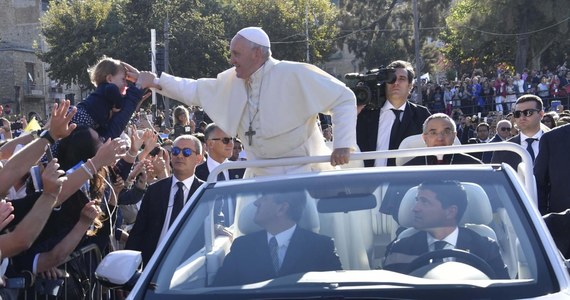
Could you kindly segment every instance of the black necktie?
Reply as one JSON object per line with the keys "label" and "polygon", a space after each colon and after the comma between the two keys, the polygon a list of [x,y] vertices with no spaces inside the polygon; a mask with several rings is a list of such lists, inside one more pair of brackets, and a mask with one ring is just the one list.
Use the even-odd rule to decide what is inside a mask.
{"label": "black necktie", "polygon": [[433,243],[434,247],[434,251],[441,250],[443,250],[448,243],[445,241],[437,241]]}
{"label": "black necktie", "polygon": [[528,138],[526,139],[527,145],[527,150],[531,156],[533,163],[535,159],[535,154],[532,145],[532,143],[538,139],[532,138]]}
{"label": "black necktie", "polygon": [[399,129],[401,124],[400,118],[400,114],[403,112],[401,110],[393,109],[391,109],[392,111],[395,115],[395,117],[391,130],[390,138],[389,147],[390,150],[395,149],[397,149],[399,145],[397,140],[398,136]]}
{"label": "black necktie", "polygon": [[180,181],[175,184],[179,187],[174,197],[174,201],[171,215],[170,220],[170,224],[171,226],[173,222],[176,218],[182,209],[184,205],[184,186],[183,182],[180,182]]}
{"label": "black necktie", "polygon": [[[448,243],[444,241],[437,241],[433,243],[434,249],[434,251],[443,250]],[[443,258],[435,258],[437,259],[433,259],[433,262],[443,262]]]}
{"label": "black necktie", "polygon": [[217,177],[217,181],[224,181],[226,180],[225,176],[223,172],[219,172],[221,173],[218,173]]}
{"label": "black necktie", "polygon": [[[399,131],[401,124],[400,118],[400,114],[404,111],[398,110],[393,108],[392,111],[395,115],[395,117],[391,130],[388,149],[392,150],[393,149],[398,149],[399,145],[398,136],[399,138]],[[387,166],[395,166],[395,158],[389,158],[387,161]]]}
{"label": "black necktie", "polygon": [[269,243],[270,254],[271,256],[273,267],[276,273],[279,271],[280,266],[278,254],[278,244],[274,235],[270,240]]}

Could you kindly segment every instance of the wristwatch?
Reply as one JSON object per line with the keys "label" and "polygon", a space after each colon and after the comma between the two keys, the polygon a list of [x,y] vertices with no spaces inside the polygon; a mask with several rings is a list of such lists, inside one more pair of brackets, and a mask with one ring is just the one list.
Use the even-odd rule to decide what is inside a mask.
{"label": "wristwatch", "polygon": [[40,134],[40,138],[44,138],[48,141],[50,145],[53,145],[55,142],[54,138],[50,135],[49,130],[45,130]]}

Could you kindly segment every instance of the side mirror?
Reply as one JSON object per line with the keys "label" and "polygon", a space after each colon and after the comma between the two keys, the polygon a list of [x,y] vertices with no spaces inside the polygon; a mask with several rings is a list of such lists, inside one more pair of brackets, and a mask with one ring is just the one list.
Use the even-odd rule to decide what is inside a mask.
{"label": "side mirror", "polygon": [[111,288],[121,288],[129,290],[133,287],[140,275],[141,271],[140,267],[142,262],[142,256],[140,251],[126,250],[121,250],[108,253],[98,266],[95,272],[96,279],[104,286]]}

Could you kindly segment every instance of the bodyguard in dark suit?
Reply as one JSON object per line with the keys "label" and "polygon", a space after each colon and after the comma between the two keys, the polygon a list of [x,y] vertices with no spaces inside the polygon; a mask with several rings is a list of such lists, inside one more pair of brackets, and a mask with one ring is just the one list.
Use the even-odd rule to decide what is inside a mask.
{"label": "bodyguard in dark suit", "polygon": [[467,228],[459,228],[458,224],[467,206],[467,194],[459,182],[436,180],[422,183],[418,188],[417,200],[412,210],[414,217],[414,226],[419,232],[411,236],[396,240],[389,246],[384,259],[384,269],[400,272],[411,271],[407,269],[408,264],[421,255],[431,251],[447,249],[463,249],[485,260],[493,269],[497,278],[508,279],[509,274],[500,254],[498,244],[490,238],[481,236],[477,233]]}
{"label": "bodyguard in dark suit", "polygon": [[[228,162],[233,153],[234,142],[234,138],[226,134],[219,126],[214,123],[210,123],[206,128],[204,132],[205,143],[208,156],[205,162],[196,167],[196,176],[200,179],[206,181],[211,169],[212,170],[223,163]],[[245,169],[231,169],[218,174],[218,180],[230,180],[243,178],[243,176]]]}
{"label": "bodyguard in dark suit", "polygon": [[[393,82],[384,84],[386,93],[386,101],[381,108],[374,108],[366,107],[359,113],[357,121],[357,144],[362,152],[393,149],[397,149],[403,139],[409,136],[422,133],[422,126],[424,122],[430,114],[427,108],[407,101],[413,86],[412,81],[415,75],[412,65],[408,62],[404,61],[394,61],[388,65],[387,69],[395,69],[397,79]],[[395,165],[394,159],[385,160],[381,159],[375,161],[371,160],[363,161],[366,167],[391,165]]]}
{"label": "bodyguard in dark suit", "polygon": [[539,208],[542,214],[553,212],[560,212],[564,211],[570,207],[570,187],[567,180],[570,176],[570,157],[568,154],[570,147],[570,124],[555,128],[549,132],[543,134],[540,140],[540,151],[536,159],[534,169],[534,173],[537,184]]}
{"label": "bodyguard in dark suit", "polygon": [[[519,97],[516,102],[513,116],[515,120],[515,123],[519,130],[519,134],[506,141],[521,145],[523,148],[527,149],[533,160],[535,159],[539,152],[539,141],[543,133],[541,129],[541,120],[544,113],[542,99],[536,95],[526,94]],[[504,151],[497,151],[493,153],[491,161],[493,163],[499,163],[506,162],[516,171],[521,160],[519,155],[512,152]]]}
{"label": "bodyguard in dark suit", "polygon": [[290,193],[265,195],[255,201],[257,209],[254,219],[255,223],[261,226],[264,230],[236,238],[215,279],[214,285],[242,285],[271,279],[282,276],[313,271],[323,271],[342,270],[341,264],[332,239],[298,227],[297,223],[301,218],[306,201],[304,197],[292,197]]}
{"label": "bodyguard in dark suit", "polygon": [[[203,182],[193,175],[197,164],[202,161],[202,143],[192,135],[181,135],[175,139],[172,149],[171,162],[174,175],[149,185],[142,200],[139,212],[126,244],[125,249],[141,251],[144,265],[148,263],[159,242],[163,238],[171,224],[187,201]],[[198,241],[192,241],[196,244],[190,246],[197,250],[204,245]]]}

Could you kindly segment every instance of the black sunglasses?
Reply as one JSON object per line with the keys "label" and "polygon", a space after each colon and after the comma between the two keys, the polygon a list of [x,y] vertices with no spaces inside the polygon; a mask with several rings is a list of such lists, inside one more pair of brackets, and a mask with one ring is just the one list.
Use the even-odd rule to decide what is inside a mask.
{"label": "black sunglasses", "polygon": [[539,112],[539,110],[535,109],[528,109],[524,110],[521,111],[519,110],[513,112],[513,116],[516,118],[520,118],[523,114],[527,117],[528,117],[532,116],[535,112]]}
{"label": "black sunglasses", "polygon": [[184,148],[182,149],[178,147],[174,147],[171,149],[171,153],[175,156],[177,156],[181,153],[182,153],[184,157],[188,157],[192,155],[193,152],[197,152],[189,148]]}
{"label": "black sunglasses", "polygon": [[499,129],[502,131],[511,131],[511,127],[503,127]]}
{"label": "black sunglasses", "polygon": [[229,144],[229,143],[234,141],[236,139],[228,137],[223,137],[225,138],[212,138],[209,140],[221,140],[223,144]]}

